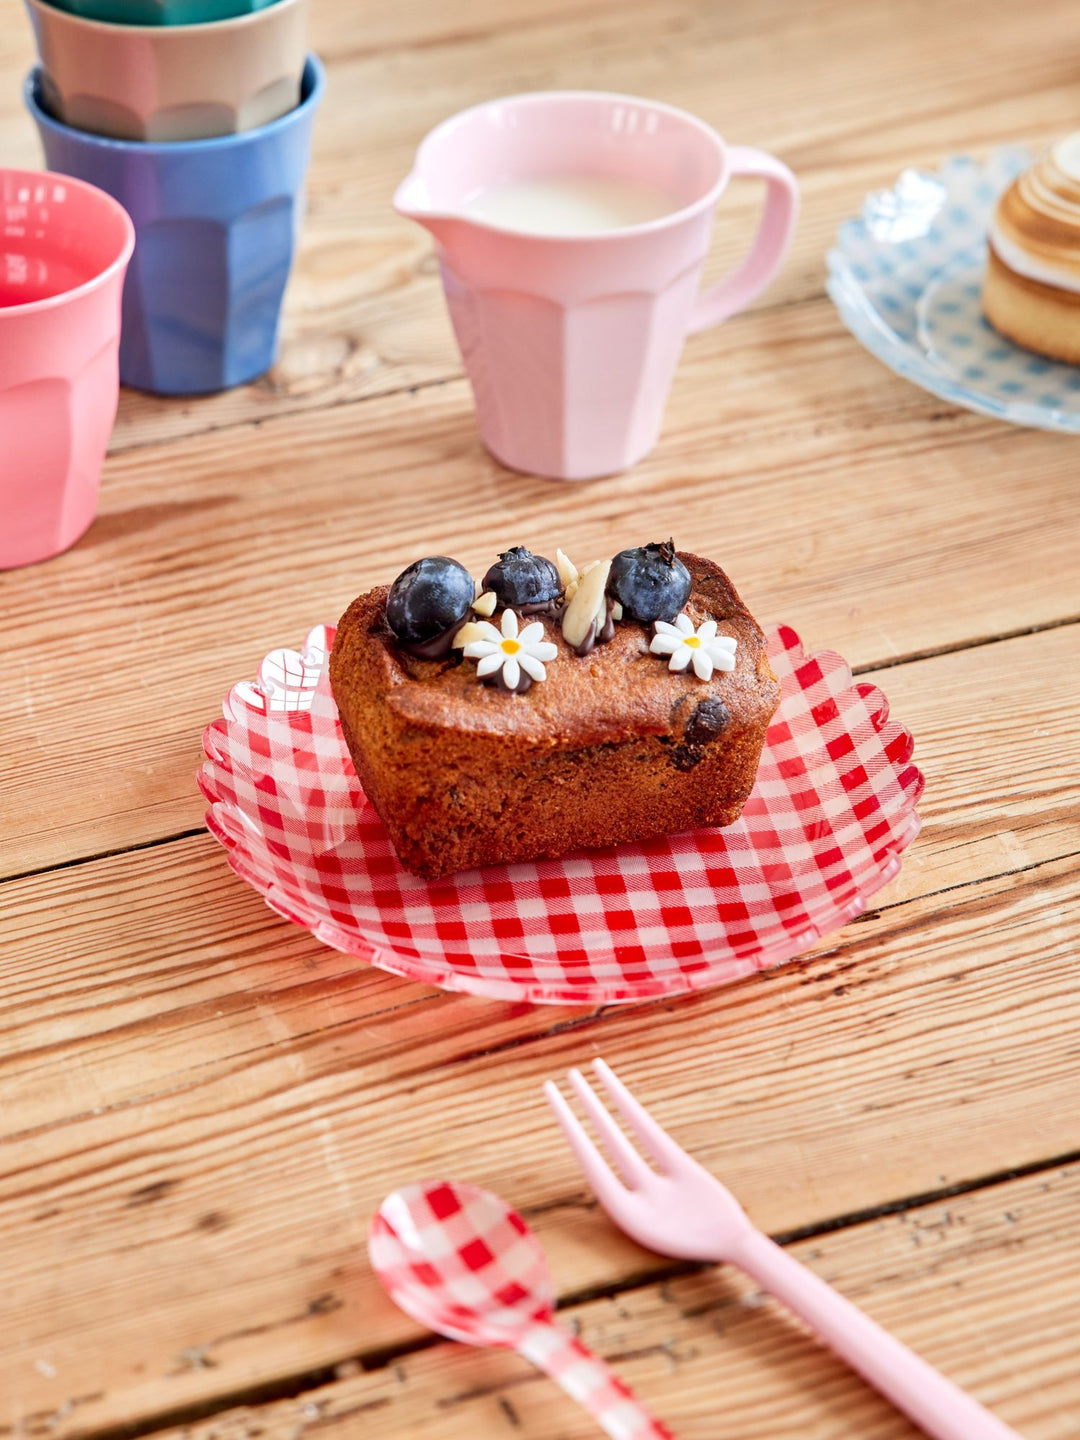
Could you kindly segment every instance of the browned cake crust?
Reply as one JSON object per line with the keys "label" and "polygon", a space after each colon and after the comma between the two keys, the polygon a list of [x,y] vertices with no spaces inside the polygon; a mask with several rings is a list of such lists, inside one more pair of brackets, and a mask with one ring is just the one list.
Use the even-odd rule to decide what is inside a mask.
{"label": "browned cake crust", "polygon": [[[764,636],[722,570],[710,561],[682,553],[694,583],[685,609],[696,625],[711,617],[737,642],[735,670],[715,673],[710,681],[668,671],[666,660],[648,652],[652,628],[625,621],[616,625],[614,638],[581,657],[566,645],[554,621],[545,621],[545,636],[560,652],[547,666],[547,680],[518,696],[478,683],[475,664],[456,655],[444,661],[418,660],[401,651],[385,621],[386,586],[357,597],[340,621],[330,660],[330,680],[344,735],[362,786],[383,821],[404,867],[429,880],[475,866],[562,855],[574,850],[611,845],[735,821],[753,786],[766,730],[781,694],[767,659]],[[710,736],[709,711],[699,707],[705,699],[720,700],[729,718],[721,733]]]}
{"label": "browned cake crust", "polygon": [[1016,344],[1047,357],[1072,364],[1080,364],[1080,293],[1049,285],[1019,274],[1002,261],[990,246],[983,288],[983,307],[986,317],[995,328]]}
{"label": "browned cake crust", "polygon": [[1080,131],[1057,141],[1007,187],[996,204],[989,237],[989,252],[982,293],[984,315],[997,330],[1019,345],[1047,357],[1072,364],[1080,363],[1080,190],[1080,135]]}

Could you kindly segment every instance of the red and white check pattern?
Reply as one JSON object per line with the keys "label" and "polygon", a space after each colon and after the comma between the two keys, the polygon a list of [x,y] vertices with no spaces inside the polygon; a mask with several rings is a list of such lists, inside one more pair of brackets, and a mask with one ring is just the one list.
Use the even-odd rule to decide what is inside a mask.
{"label": "red and white check pattern", "polygon": [[514,1348],[534,1324],[549,1321],[554,1309],[554,1293],[541,1246],[522,1218],[491,1193],[470,1185],[446,1181],[429,1181],[409,1185],[388,1196],[373,1219],[369,1237],[369,1257],[387,1292],[408,1314],[441,1333],[467,1343]]}
{"label": "red and white check pattern", "polygon": [[916,807],[924,779],[910,759],[914,742],[876,686],[853,682],[847,663],[832,651],[807,657],[794,630],[781,625],[768,631],[769,657],[782,686],[782,701],[768,733],[754,792],[735,825],[548,861],[488,867],[429,883],[402,869],[381,823],[360,788],[343,740],[325,670],[333,629],[316,627],[302,652],[278,650],[266,658],[257,682],[236,685],[224,701],[224,717],[206,730],[200,785],[210,803],[206,824],[228,851],[229,863],[278,913],[308,928],[326,944],[401,975],[448,989],[538,1003],[606,1003],[636,1000],[716,985],[790,959],[851,919],[899,869],[901,853],[919,831]]}
{"label": "red and white check pattern", "polygon": [[672,1440],[670,1432],[647,1412],[612,1371],[573,1336],[554,1323],[553,1290],[541,1246],[522,1218],[493,1194],[470,1185],[442,1180],[409,1185],[388,1197],[373,1220],[368,1242],[371,1263],[391,1298],[417,1322],[464,1343],[514,1349],[531,1360],[591,1412],[614,1440]]}

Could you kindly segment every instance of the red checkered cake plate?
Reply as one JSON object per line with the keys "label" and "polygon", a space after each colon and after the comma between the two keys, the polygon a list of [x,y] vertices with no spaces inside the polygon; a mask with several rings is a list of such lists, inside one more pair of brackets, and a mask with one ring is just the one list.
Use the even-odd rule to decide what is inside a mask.
{"label": "red checkered cake plate", "polygon": [[229,863],[278,913],[307,928],[325,944],[412,980],[501,999],[574,1004],[624,1002],[710,987],[789,960],[860,913],[870,897],[898,873],[901,853],[919,831],[917,804],[924,778],[911,761],[912,737],[889,713],[884,693],[869,683],[854,683],[846,661],[831,651],[808,657],[794,631],[782,625],[767,631],[770,660],[782,686],[782,702],[769,729],[754,791],[736,824],[561,859],[476,869],[430,883],[411,876],[398,862],[382,824],[360,787],[343,739],[326,672],[334,629],[320,625],[310,633],[302,651],[274,650],[262,664],[258,681],[236,685],[224,700],[224,716],[206,728],[200,787],[210,803],[206,824],[227,850]]}

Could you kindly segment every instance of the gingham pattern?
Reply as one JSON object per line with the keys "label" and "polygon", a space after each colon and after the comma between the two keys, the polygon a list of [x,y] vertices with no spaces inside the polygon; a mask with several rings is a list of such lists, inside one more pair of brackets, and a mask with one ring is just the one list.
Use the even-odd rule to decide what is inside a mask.
{"label": "gingham pattern", "polygon": [[997,196],[1031,161],[1026,149],[1011,147],[999,150],[982,165],[963,155],[946,161],[937,176],[905,171],[894,190],[869,195],[860,219],[845,222],[828,257],[828,289],[846,326],[868,350],[895,372],[954,404],[1020,425],[1080,432],[1080,369],[1046,360],[1018,347],[997,333],[982,316],[980,296],[989,228]]}
{"label": "gingham pattern", "polygon": [[407,1186],[388,1197],[374,1218],[369,1237],[370,1261],[391,1298],[412,1318],[450,1338],[472,1344],[516,1349],[548,1374],[591,1413],[614,1440],[673,1440],[672,1434],[636,1401],[625,1385],[578,1340],[553,1322],[554,1295],[541,1247],[523,1219],[496,1196],[474,1186],[440,1179]]}
{"label": "gingham pattern", "polygon": [[539,1003],[612,1003],[683,992],[729,981],[789,959],[853,917],[898,870],[901,852],[917,834],[922,775],[911,762],[912,736],[889,716],[885,696],[874,685],[854,684],[846,663],[831,651],[808,657],[793,630],[780,625],[768,633],[769,655],[782,687],[782,702],[769,730],[754,792],[735,825],[547,861],[473,870],[431,884],[409,875],[396,859],[385,830],[361,791],[343,741],[324,666],[333,631],[318,626],[301,652],[274,651],[256,683],[236,686],[225,699],[224,718],[207,727],[200,785],[210,803],[206,824],[227,849],[230,864],[277,912],[306,927],[327,944],[401,975],[448,989]]}

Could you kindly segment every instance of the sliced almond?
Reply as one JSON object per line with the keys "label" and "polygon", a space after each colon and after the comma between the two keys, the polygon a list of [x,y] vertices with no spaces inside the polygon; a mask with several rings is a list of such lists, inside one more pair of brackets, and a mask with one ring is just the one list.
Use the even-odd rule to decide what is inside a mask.
{"label": "sliced almond", "polygon": [[452,648],[457,649],[462,649],[471,642],[488,638],[488,631],[478,622],[468,621],[461,626],[453,637]]}
{"label": "sliced almond", "polygon": [[620,602],[616,601],[612,603],[612,617],[613,621],[617,622],[622,620],[624,613],[623,607]]}
{"label": "sliced almond", "polygon": [[594,622],[598,630],[603,625],[606,614],[606,586],[611,567],[611,561],[593,563],[583,571],[575,592],[563,615],[562,634],[566,643],[575,649],[584,643]]}
{"label": "sliced almond", "polygon": [[577,568],[561,549],[556,550],[556,567],[564,590],[575,584],[580,576]]}
{"label": "sliced almond", "polygon": [[478,595],[474,601],[472,608],[478,614],[487,618],[493,614],[497,604],[497,594],[493,591],[487,591]]}
{"label": "sliced almond", "polygon": [[567,604],[572,600],[586,574],[600,564],[600,561],[596,560],[586,563],[577,574],[575,579],[568,585],[564,591],[564,603]]}

